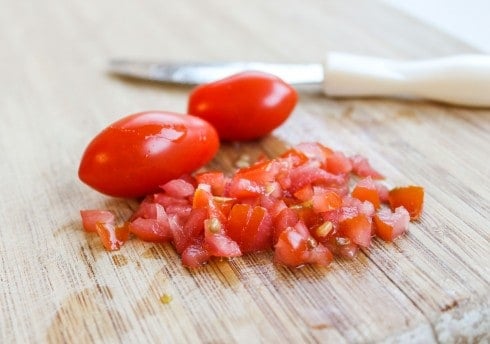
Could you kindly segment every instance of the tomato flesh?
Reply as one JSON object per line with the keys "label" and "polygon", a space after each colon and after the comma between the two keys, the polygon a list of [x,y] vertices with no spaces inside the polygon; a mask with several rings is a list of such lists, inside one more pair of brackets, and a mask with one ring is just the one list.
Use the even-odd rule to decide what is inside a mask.
{"label": "tomato flesh", "polygon": [[420,216],[422,212],[423,208],[424,196],[424,189],[419,186],[408,186],[404,187],[398,187],[390,190],[388,197],[390,206],[393,211],[400,206],[402,206],[407,209],[410,215],[410,220],[417,220]]}
{"label": "tomato flesh", "polygon": [[392,241],[407,231],[410,218],[410,213],[403,207],[401,206],[397,208],[392,212],[388,209],[383,209],[378,212],[373,218],[374,222],[374,226],[376,235],[382,239],[386,241]]}
{"label": "tomato flesh", "polygon": [[81,210],[80,213],[82,219],[82,223],[83,227],[86,232],[97,232],[96,223],[108,223],[113,224],[115,221],[115,217],[113,213],[109,211],[103,210]]}
{"label": "tomato flesh", "polygon": [[370,219],[365,214],[360,214],[354,217],[349,218],[339,223],[339,234],[343,237],[349,238],[352,242],[358,245],[363,247],[367,247],[370,245],[371,241],[372,225]]}
{"label": "tomato flesh", "polygon": [[357,183],[352,192],[352,196],[362,201],[367,201],[371,202],[376,209],[380,207],[380,198],[377,187],[374,182],[370,176],[368,176]]}

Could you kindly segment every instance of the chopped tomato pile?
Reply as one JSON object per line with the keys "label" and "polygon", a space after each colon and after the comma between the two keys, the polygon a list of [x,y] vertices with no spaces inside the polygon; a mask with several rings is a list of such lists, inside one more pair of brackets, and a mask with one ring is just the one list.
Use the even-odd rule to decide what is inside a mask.
{"label": "chopped tomato pile", "polygon": [[181,257],[184,265],[188,267],[199,267],[214,257],[231,258],[258,251],[273,250],[274,262],[294,268],[306,264],[328,265],[334,257],[353,258],[361,248],[369,247],[374,236],[389,242],[406,232],[410,220],[417,220],[422,212],[424,189],[418,186],[399,187],[390,190],[379,181],[383,176],[371,167],[367,159],[360,156],[347,157],[341,152],[333,150],[318,143],[302,143],[273,159],[263,158],[248,167],[238,169],[231,177],[218,170],[191,175],[185,175],[161,185],[161,191],[146,196],[132,216],[122,225],[116,227],[114,214],[103,210],[85,210],[81,212],[84,230],[98,234],[106,250],[118,250],[132,235],[144,241],[159,243],[170,242]]}

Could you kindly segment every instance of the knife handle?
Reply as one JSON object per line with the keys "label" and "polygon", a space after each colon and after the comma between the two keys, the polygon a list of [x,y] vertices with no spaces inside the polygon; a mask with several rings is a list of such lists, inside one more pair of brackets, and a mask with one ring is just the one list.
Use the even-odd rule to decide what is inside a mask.
{"label": "knife handle", "polygon": [[400,61],[334,52],[327,54],[324,66],[325,77],[324,90],[327,95],[334,96],[387,96],[421,98],[460,105],[484,107],[490,107],[490,55],[461,55],[427,60],[405,61]]}

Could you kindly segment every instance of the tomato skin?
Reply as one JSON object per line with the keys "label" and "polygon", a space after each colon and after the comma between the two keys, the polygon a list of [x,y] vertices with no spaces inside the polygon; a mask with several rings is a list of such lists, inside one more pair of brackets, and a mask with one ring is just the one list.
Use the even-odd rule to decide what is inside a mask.
{"label": "tomato skin", "polygon": [[415,220],[419,219],[423,209],[424,197],[424,189],[419,186],[415,186],[411,186],[399,187],[393,189],[389,191],[388,198],[390,206],[393,211],[400,206],[402,206],[409,212],[411,220]]}
{"label": "tomato skin", "polygon": [[188,105],[188,113],[203,118],[215,126],[221,139],[226,141],[237,140],[253,140],[266,135],[283,123],[289,116],[296,105],[298,97],[296,90],[280,79],[270,74],[249,71],[241,73],[210,83],[198,86],[190,94]]}
{"label": "tomato skin", "polygon": [[259,206],[254,207],[246,204],[235,204],[232,208],[227,222],[226,231],[229,237],[233,240],[238,243],[242,253],[252,252],[265,250],[271,248],[272,224],[272,220],[267,214],[267,210]]}
{"label": "tomato skin", "polygon": [[167,112],[152,111],[134,114],[123,118],[110,125],[100,133],[89,143],[82,157],[78,173],[81,180],[101,193],[117,197],[138,197],[157,192],[159,186],[184,174],[190,173],[207,163],[213,158],[219,147],[219,139],[215,130],[210,124],[196,117]]}

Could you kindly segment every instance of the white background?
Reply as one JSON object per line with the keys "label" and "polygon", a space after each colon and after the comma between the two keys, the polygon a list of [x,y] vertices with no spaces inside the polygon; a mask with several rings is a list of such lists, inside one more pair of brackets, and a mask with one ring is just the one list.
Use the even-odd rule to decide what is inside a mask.
{"label": "white background", "polygon": [[382,0],[385,2],[443,31],[453,36],[483,52],[490,53],[490,0]]}

